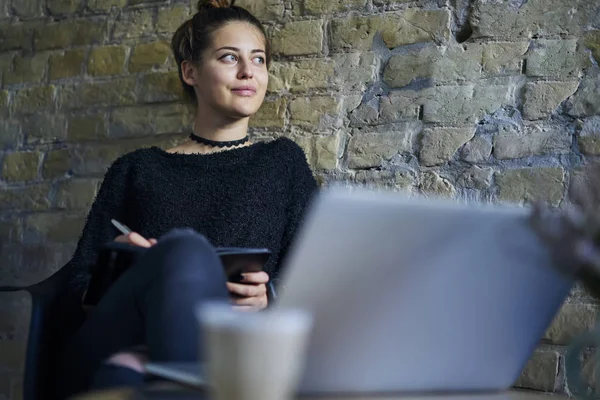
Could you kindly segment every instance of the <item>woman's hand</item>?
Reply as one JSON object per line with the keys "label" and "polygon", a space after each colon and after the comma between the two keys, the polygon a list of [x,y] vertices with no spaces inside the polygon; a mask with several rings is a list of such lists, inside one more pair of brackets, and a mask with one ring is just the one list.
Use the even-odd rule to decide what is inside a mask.
{"label": "woman's hand", "polygon": [[269,282],[269,277],[266,272],[260,271],[261,272],[244,273],[243,276],[242,283],[227,282],[227,287],[232,296],[232,302],[234,305],[234,309],[244,311],[257,311],[266,308],[268,304],[266,284]]}
{"label": "woman's hand", "polygon": [[121,235],[115,238],[115,242],[126,243],[136,246],[148,248],[151,247],[157,243],[157,239],[147,239],[135,232],[132,232],[126,235]]}

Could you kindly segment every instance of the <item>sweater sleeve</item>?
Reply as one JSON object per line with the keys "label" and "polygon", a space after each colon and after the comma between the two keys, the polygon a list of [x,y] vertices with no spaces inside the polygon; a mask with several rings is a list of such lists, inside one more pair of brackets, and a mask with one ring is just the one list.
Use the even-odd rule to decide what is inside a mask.
{"label": "sweater sleeve", "polygon": [[290,159],[288,160],[290,181],[289,185],[290,189],[286,214],[285,230],[279,258],[272,279],[276,287],[283,268],[286,262],[287,257],[296,237],[298,229],[302,223],[308,207],[313,198],[318,192],[318,188],[317,183],[309,166],[304,151],[295,143],[289,139],[285,139],[289,144]]}
{"label": "sweater sleeve", "polygon": [[129,171],[129,164],[123,156],[114,162],[108,170],[88,214],[83,230],[72,258],[64,267],[70,269],[70,290],[81,296],[88,285],[91,275],[90,270],[97,260],[101,246],[105,243],[112,240],[118,235],[110,221],[113,218],[125,223],[125,206],[126,202]]}

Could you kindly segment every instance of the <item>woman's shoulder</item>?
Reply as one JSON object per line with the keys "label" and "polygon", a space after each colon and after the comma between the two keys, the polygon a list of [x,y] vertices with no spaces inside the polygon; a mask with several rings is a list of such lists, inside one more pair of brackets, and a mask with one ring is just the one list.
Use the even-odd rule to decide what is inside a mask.
{"label": "woman's shoulder", "polygon": [[268,144],[274,152],[275,154],[280,155],[295,157],[301,156],[306,157],[305,153],[301,146],[291,139],[285,136],[281,136],[269,142]]}

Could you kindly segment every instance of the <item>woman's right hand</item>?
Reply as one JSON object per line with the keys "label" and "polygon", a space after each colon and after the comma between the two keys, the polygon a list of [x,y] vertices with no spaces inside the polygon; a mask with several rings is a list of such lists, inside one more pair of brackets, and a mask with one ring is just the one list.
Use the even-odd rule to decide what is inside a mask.
{"label": "woman's right hand", "polygon": [[117,242],[130,244],[136,246],[148,248],[151,247],[157,243],[157,240],[152,238],[151,239],[147,239],[135,232],[132,232],[126,235],[124,234],[116,237],[115,240]]}

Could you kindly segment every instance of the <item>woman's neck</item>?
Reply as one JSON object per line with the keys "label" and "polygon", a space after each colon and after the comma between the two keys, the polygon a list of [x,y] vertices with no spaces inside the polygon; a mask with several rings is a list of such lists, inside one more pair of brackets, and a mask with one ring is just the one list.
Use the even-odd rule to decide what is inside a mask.
{"label": "woman's neck", "polygon": [[249,118],[233,119],[220,116],[213,110],[209,113],[210,108],[199,107],[193,126],[193,133],[200,137],[215,141],[232,141],[242,139],[247,136],[248,128]]}
{"label": "woman's neck", "polygon": [[[194,122],[193,129],[193,134],[203,138],[215,141],[233,141],[246,138],[248,129],[248,118],[233,120],[226,120],[222,117],[219,121],[213,116],[206,115],[199,110]],[[175,152],[191,154],[196,153],[200,153],[204,154],[228,150],[232,148],[220,148],[207,145],[188,140],[173,148],[167,151],[171,152]],[[234,148],[243,147],[253,144],[249,141],[241,145],[233,147]]]}

